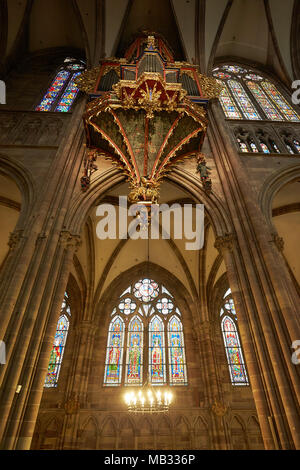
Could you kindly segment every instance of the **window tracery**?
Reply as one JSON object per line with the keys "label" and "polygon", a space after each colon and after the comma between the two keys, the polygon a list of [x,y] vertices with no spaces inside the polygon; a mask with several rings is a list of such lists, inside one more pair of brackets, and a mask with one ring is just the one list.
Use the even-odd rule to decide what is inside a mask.
{"label": "window tracery", "polygon": [[85,68],[85,64],[81,61],[67,57],[59,69],[54,79],[39,104],[35,109],[37,111],[45,111],[68,112],[71,108],[79,91],[79,89],[75,82],[76,78],[80,75]]}
{"label": "window tracery", "polygon": [[[184,334],[180,310],[173,295],[162,285],[150,278],[143,278],[129,286],[121,295],[117,306],[113,308],[108,333],[104,380],[104,385],[119,385],[123,384],[128,386],[141,385],[147,376],[151,385],[187,385],[187,372],[185,355]],[[124,378],[122,381],[123,356],[126,356]]]}

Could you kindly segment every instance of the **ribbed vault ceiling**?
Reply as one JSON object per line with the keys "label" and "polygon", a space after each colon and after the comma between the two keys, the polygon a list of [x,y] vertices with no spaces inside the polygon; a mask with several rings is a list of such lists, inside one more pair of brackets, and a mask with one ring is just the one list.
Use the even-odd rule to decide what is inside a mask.
{"label": "ribbed vault ceiling", "polygon": [[147,29],[161,33],[169,43],[175,54],[176,59],[199,63],[202,71],[208,73],[214,64],[227,59],[254,63],[274,73],[287,82],[294,78],[293,63],[297,62],[291,55],[291,30],[296,32],[297,15],[296,0],[217,0],[52,0],[0,0],[0,17],[1,21],[0,48],[3,52],[2,66],[5,71],[5,63],[13,64],[18,58],[18,51],[22,51],[22,55],[59,47],[77,49],[86,55],[89,65],[97,64],[101,56],[122,55],[131,38],[140,30]]}

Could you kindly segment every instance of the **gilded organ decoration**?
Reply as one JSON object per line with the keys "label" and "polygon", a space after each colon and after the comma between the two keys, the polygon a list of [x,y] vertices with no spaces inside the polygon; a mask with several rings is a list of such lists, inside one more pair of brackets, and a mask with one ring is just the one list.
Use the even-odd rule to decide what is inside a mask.
{"label": "gilded organ decoration", "polygon": [[[197,157],[201,149],[208,123],[206,113],[209,100],[218,97],[222,87],[214,78],[206,77],[198,73],[197,66],[185,63],[175,62],[171,52],[163,41],[159,38],[150,35],[136,40],[126,53],[124,59],[105,59],[98,68],[84,72],[77,81],[78,86],[90,96],[83,118],[85,127],[87,151],[81,183],[84,192],[88,189],[93,171],[97,169],[96,161],[99,157],[108,159],[114,163],[127,178],[130,184],[129,202],[157,203],[159,195],[159,187],[162,179],[183,159]],[[205,189],[211,188],[211,181],[200,177]]]}

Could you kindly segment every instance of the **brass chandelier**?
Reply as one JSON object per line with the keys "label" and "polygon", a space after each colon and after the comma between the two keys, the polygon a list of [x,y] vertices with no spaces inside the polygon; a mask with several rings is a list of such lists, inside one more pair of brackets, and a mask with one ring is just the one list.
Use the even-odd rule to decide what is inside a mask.
{"label": "brass chandelier", "polygon": [[136,414],[137,413],[167,413],[171,404],[173,400],[173,394],[167,390],[162,391],[161,389],[156,389],[154,392],[153,387],[149,386],[147,387],[143,387],[135,391],[131,391],[126,393],[124,398],[127,406],[128,412]]}

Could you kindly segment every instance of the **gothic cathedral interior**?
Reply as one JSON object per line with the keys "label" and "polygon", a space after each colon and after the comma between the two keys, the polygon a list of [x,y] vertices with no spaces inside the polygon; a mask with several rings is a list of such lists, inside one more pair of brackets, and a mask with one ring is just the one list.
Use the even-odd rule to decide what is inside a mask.
{"label": "gothic cathedral interior", "polygon": [[275,450],[300,449],[300,329],[299,306],[300,284],[300,0],[121,0],[0,0],[0,448],[7,450],[129,450]]}

